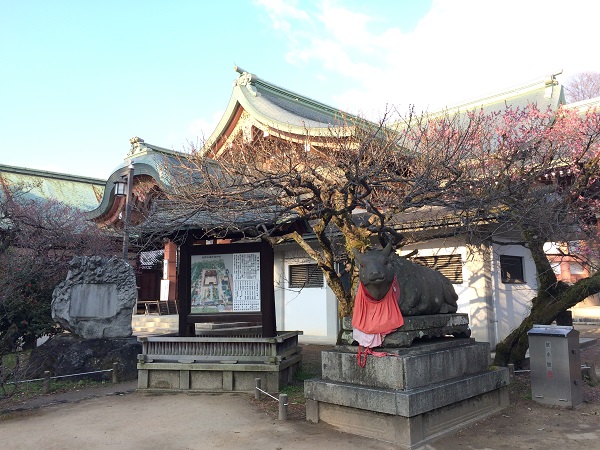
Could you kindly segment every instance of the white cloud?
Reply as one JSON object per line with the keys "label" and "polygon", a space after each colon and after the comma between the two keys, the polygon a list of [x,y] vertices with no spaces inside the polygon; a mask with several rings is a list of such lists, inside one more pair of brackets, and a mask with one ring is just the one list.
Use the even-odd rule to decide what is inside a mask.
{"label": "white cloud", "polygon": [[296,7],[297,2],[293,1],[277,0],[254,0],[254,4],[262,7],[266,10],[274,29],[283,31],[284,32],[290,32],[292,27],[289,20],[297,20],[309,22],[311,21],[310,16],[304,11]]}
{"label": "white cloud", "polygon": [[211,133],[214,131],[218,123],[224,114],[224,110],[220,110],[213,113],[211,117],[208,118],[202,117],[197,118],[190,122],[188,126],[188,134],[192,134],[194,143],[197,140],[202,141],[201,142],[209,138]]}
{"label": "white cloud", "polygon": [[[600,12],[600,3],[587,0],[573,0],[569,3],[557,0],[506,0],[494,3],[477,0],[434,0],[431,9],[410,32],[404,33],[396,26],[381,27],[381,18],[344,7],[342,2],[330,0],[316,4],[316,10],[301,10],[294,5],[284,9],[281,1],[262,0],[257,3],[286,23],[284,36],[289,42],[289,52],[285,58],[292,64],[315,64],[331,75],[353,80],[354,88],[333,98],[337,106],[352,111],[382,110],[387,103],[404,107],[414,103],[420,108],[442,107],[464,101],[564,70],[562,79],[584,70],[600,71],[600,61],[593,55],[597,18]],[[377,14],[386,14],[380,8]]]}

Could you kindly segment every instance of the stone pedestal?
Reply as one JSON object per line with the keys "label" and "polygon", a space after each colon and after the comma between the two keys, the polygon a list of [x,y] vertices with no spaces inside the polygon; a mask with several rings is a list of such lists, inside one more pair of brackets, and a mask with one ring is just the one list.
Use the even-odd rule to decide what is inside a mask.
{"label": "stone pedestal", "polygon": [[255,378],[261,378],[262,388],[270,392],[278,392],[283,387],[290,383],[302,360],[301,350],[298,346],[298,331],[286,332],[279,332],[277,336],[266,338],[250,335],[240,336],[238,330],[238,336],[229,336],[223,333],[208,337],[182,337],[160,336],[138,338],[142,345],[142,354],[138,355],[138,389],[161,390],[179,390],[207,392],[240,391],[255,392]]}
{"label": "stone pedestal", "polygon": [[316,422],[322,421],[337,427],[342,431],[392,443],[403,448],[414,449],[430,441],[451,433],[475,421],[497,412],[509,405],[508,392],[508,370],[504,368],[490,368],[490,349],[488,343],[480,343],[468,338],[447,337],[433,340],[421,340],[407,348],[389,348],[381,349],[394,355],[380,358],[369,356],[363,369],[357,365],[357,347],[344,346],[322,353],[322,379],[306,380],[305,387],[307,420]]}
{"label": "stone pedestal", "polygon": [[[451,314],[444,314],[413,316],[404,316],[404,324],[400,330],[389,334],[385,337],[382,347],[410,347],[414,341],[425,338],[435,338],[447,336],[462,337],[470,337],[471,333],[467,314],[455,313]],[[342,324],[342,329],[341,342],[350,345],[353,343],[352,332],[352,317],[344,317]]]}

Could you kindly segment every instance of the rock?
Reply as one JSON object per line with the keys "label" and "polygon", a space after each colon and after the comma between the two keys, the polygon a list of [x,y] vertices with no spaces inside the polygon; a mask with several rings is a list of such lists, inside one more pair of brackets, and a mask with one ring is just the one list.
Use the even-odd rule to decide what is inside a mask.
{"label": "rock", "polygon": [[132,332],[131,322],[133,310],[137,300],[137,290],[134,272],[130,265],[118,258],[107,258],[98,256],[86,257],[74,257],[70,262],[70,268],[65,280],[58,285],[53,292],[52,307],[52,318],[64,328],[85,339],[115,338],[131,336]]}
{"label": "rock", "polygon": [[[39,347],[33,349],[28,360],[27,376],[34,378],[43,376],[44,371],[50,371],[51,376],[69,375],[109,369],[113,369],[113,363],[118,362],[118,374],[119,380],[129,380],[137,378],[137,355],[141,353],[142,346],[135,337],[106,339],[84,339],[70,334],[66,333],[51,338]],[[102,373],[94,376],[86,376],[85,379],[110,379],[110,373]],[[81,378],[75,378],[70,379],[76,381]]]}

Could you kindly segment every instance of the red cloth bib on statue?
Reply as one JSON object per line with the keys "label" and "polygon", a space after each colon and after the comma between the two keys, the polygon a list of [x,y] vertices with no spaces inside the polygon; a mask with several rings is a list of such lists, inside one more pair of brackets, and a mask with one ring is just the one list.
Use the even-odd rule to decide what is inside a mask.
{"label": "red cloth bib on statue", "polygon": [[404,322],[398,303],[400,296],[400,289],[396,277],[395,277],[385,297],[379,301],[373,299],[361,282],[358,288],[355,300],[352,322],[352,327],[368,334],[388,334],[402,326]]}

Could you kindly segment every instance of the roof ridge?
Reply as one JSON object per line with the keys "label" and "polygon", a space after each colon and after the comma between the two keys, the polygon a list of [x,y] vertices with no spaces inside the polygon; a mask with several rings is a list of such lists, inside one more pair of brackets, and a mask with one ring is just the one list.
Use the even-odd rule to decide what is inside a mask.
{"label": "roof ridge", "polygon": [[591,98],[575,102],[574,102],[564,105],[565,108],[570,109],[582,109],[600,106],[600,96]]}
{"label": "roof ridge", "polygon": [[537,89],[560,85],[555,76],[562,74],[562,69],[560,72],[556,72],[542,78],[537,78],[533,80],[506,88],[503,90],[492,94],[492,93],[487,94],[482,97],[474,98],[465,102],[451,105],[442,108],[437,112],[457,110],[468,110],[474,107],[486,105],[499,102],[503,99],[507,99],[523,93],[533,91]]}
{"label": "roof ridge", "polygon": [[260,77],[237,66],[234,66],[234,70],[240,74],[240,75],[236,81],[242,79],[242,84],[254,84],[256,83],[276,94],[294,99],[303,103],[304,105],[312,107],[318,110],[325,111],[345,117],[352,118],[359,120],[363,120],[359,116],[342,110],[309,97],[303,95],[268,81]]}

